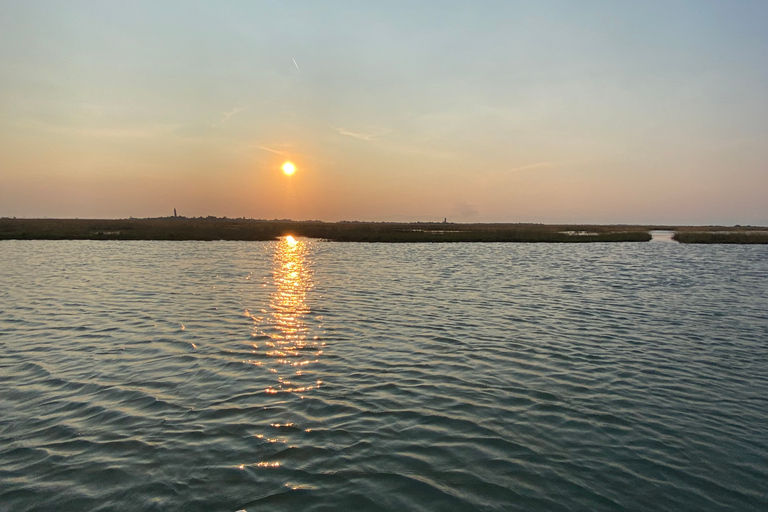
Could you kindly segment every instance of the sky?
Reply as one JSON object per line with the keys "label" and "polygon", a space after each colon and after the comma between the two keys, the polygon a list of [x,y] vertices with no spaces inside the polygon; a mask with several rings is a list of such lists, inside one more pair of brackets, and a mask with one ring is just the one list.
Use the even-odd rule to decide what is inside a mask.
{"label": "sky", "polygon": [[[768,225],[768,2],[763,0],[567,1],[240,1],[0,1],[0,217],[126,218],[172,215],[245,217],[257,219],[494,222]],[[279,170],[286,160],[297,165],[292,177]]]}

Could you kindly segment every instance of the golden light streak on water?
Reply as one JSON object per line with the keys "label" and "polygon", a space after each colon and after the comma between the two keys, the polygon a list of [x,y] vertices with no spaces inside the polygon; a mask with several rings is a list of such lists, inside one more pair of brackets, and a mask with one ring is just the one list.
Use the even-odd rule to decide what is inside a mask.
{"label": "golden light streak on water", "polygon": [[[264,331],[254,331],[256,335],[268,337],[262,344],[268,349],[263,352],[266,359],[263,363],[270,367],[269,371],[277,374],[277,383],[264,389],[267,394],[298,392],[302,393],[320,386],[322,382],[313,377],[306,367],[319,361],[318,357],[322,354],[322,343],[317,336],[310,336],[309,327],[306,320],[311,311],[307,303],[307,295],[313,286],[309,257],[309,242],[295,238],[289,235],[279,240],[274,247],[272,280],[275,289],[271,296],[266,316],[260,318],[252,317],[254,321]],[[305,382],[295,382],[297,378]]]}

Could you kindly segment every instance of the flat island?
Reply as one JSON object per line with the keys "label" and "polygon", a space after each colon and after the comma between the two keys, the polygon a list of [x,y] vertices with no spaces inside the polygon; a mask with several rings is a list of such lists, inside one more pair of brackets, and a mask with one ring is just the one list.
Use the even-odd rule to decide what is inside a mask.
{"label": "flat island", "polygon": [[667,230],[676,232],[672,238],[683,243],[768,243],[768,228],[756,227],[596,225],[495,224],[476,224],[444,223],[338,222],[234,219],[209,217],[203,218],[166,217],[145,219],[0,219],[0,239],[73,240],[202,240],[265,241],[288,235],[344,242],[566,242],[574,243],[597,242],[639,242],[651,240],[651,230]]}

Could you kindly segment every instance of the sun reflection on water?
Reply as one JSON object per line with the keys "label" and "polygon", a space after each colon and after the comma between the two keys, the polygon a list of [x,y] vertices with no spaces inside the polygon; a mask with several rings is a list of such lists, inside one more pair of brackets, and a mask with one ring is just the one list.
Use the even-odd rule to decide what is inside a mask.
{"label": "sun reflection on water", "polygon": [[273,258],[273,282],[275,289],[271,297],[268,310],[261,326],[257,325],[253,336],[263,339],[265,361],[251,361],[258,365],[267,365],[270,372],[278,375],[276,384],[266,388],[266,392],[272,394],[287,392],[303,393],[320,386],[323,382],[315,379],[308,366],[318,361],[324,343],[320,341],[318,336],[313,336],[308,321],[310,309],[307,303],[307,295],[313,286],[309,255],[309,242],[298,240],[291,236],[286,236],[276,243]]}

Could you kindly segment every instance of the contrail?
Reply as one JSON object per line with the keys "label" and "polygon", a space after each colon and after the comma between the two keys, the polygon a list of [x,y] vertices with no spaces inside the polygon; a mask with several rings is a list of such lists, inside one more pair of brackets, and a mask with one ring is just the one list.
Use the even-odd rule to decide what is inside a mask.
{"label": "contrail", "polygon": [[300,69],[295,59],[296,58],[292,58],[293,62],[296,67],[296,68],[300,73]]}

